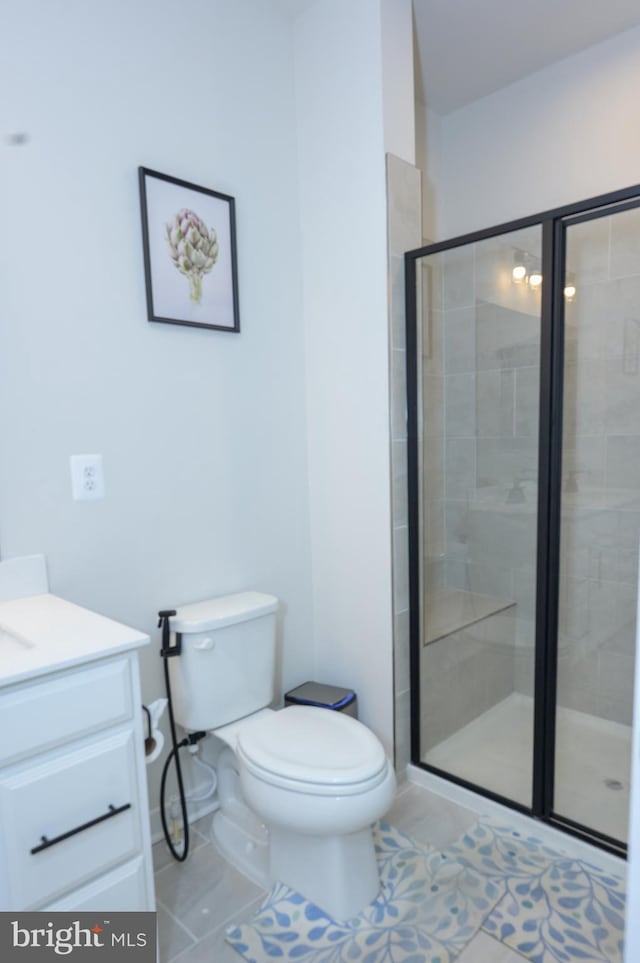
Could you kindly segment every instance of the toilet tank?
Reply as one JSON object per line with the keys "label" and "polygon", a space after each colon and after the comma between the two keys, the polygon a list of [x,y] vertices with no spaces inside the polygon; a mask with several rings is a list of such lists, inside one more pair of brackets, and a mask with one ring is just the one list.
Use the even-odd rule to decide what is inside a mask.
{"label": "toilet tank", "polygon": [[170,630],[182,636],[182,654],[168,658],[174,717],[181,726],[190,731],[215,729],[255,712],[271,703],[274,697],[276,620],[278,600],[273,596],[256,592],[242,592],[180,607],[170,619]]}

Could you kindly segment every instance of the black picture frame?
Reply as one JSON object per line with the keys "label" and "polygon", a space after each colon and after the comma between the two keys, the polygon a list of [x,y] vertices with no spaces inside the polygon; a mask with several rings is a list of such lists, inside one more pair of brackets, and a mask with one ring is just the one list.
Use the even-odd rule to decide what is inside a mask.
{"label": "black picture frame", "polygon": [[235,209],[234,197],[143,167],[138,167],[148,321],[236,332],[240,331],[238,297]]}

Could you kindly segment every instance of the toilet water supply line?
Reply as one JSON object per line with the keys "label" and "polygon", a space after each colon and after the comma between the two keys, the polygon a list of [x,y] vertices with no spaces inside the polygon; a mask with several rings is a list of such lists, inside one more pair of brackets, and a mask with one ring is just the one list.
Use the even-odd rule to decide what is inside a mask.
{"label": "toilet water supply line", "polygon": [[197,744],[193,744],[189,746],[189,750],[192,755],[192,760],[195,765],[206,772],[211,783],[202,790],[192,792],[187,794],[187,800],[193,802],[201,802],[214,795],[217,787],[217,775],[215,769],[210,765],[199,758],[197,754],[198,750]]}
{"label": "toilet water supply line", "polygon": [[[162,629],[162,645],[160,654],[164,661],[164,673],[167,696],[172,748],[165,762],[162,773],[160,791],[160,811],[163,830],[168,847],[173,857],[181,862],[186,860],[189,848],[189,827],[185,793],[179,754],[181,748],[188,747],[192,753],[197,753],[197,743],[208,734],[203,731],[190,733],[178,743],[173,710],[168,663],[168,658],[180,655],[182,646],[181,634],[177,633],[175,645],[170,645],[170,617],[176,614],[176,610],[163,610],[158,613],[159,617],[158,627]],[[167,775],[172,759],[175,759],[175,764],[183,828],[183,845],[181,853],[175,847],[167,824],[165,795]],[[194,801],[201,801],[213,793],[217,783],[215,771],[193,755],[194,762],[205,768],[213,778],[211,785],[204,794],[193,794],[190,798]]]}

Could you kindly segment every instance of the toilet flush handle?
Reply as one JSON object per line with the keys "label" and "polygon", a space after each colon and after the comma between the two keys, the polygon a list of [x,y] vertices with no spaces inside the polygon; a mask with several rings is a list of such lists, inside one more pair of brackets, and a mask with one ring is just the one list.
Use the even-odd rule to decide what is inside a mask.
{"label": "toilet flush handle", "polygon": [[193,648],[199,650],[209,650],[213,648],[215,644],[214,639],[210,637],[206,638],[193,644]]}

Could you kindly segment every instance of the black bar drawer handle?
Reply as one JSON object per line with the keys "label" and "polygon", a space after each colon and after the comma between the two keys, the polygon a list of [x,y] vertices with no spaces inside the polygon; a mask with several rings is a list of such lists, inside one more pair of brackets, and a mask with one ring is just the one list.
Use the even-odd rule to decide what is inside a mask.
{"label": "black bar drawer handle", "polygon": [[83,824],[52,839],[42,836],[40,844],[30,850],[30,854],[36,854],[97,824],[113,817],[131,808],[131,802],[116,808],[111,803],[107,812]]}

